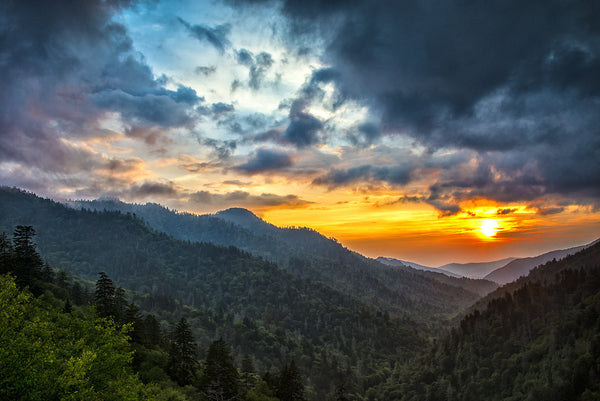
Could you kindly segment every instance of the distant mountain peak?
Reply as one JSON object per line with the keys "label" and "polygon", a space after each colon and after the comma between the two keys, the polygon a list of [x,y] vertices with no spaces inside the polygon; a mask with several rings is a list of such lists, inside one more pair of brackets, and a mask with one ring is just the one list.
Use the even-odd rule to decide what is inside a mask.
{"label": "distant mountain peak", "polygon": [[247,209],[238,207],[232,207],[234,208],[230,208],[217,212],[216,215],[224,216],[225,215],[239,216],[248,217],[259,219],[254,213]]}
{"label": "distant mountain peak", "polygon": [[218,212],[213,216],[221,219],[238,225],[247,228],[254,230],[260,229],[275,228],[257,216],[249,210],[243,208],[235,207]]}

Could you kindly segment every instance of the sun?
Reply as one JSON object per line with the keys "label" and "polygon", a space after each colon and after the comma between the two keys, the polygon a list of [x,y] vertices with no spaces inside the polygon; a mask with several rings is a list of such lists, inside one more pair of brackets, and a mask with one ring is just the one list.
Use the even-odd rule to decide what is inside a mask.
{"label": "sun", "polygon": [[480,226],[479,231],[486,237],[491,238],[495,236],[499,227],[499,225],[497,221],[492,219],[483,219]]}

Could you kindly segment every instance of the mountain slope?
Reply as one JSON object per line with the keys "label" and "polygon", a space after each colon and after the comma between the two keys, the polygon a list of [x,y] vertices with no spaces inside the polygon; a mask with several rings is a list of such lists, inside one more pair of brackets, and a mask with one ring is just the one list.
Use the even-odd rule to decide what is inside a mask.
{"label": "mountain slope", "polygon": [[320,281],[371,304],[385,309],[396,316],[405,316],[429,323],[438,319],[451,316],[478,300],[481,289],[476,285],[471,288],[469,282],[454,281],[413,269],[401,269],[389,267],[344,248],[334,240],[325,237],[313,230],[305,228],[279,228],[263,221],[245,209],[233,208],[211,215],[198,216],[185,213],[177,213],[155,204],[134,205],[113,201],[81,201],[70,203],[75,207],[97,210],[116,210],[133,213],[155,229],[184,240],[209,242],[229,246],[234,246],[273,262],[297,276],[315,281]]}
{"label": "mountain slope", "polygon": [[553,260],[558,260],[570,255],[574,254],[585,248],[594,244],[595,242],[589,244],[562,250],[557,250],[533,257],[515,259],[501,268],[497,269],[485,276],[485,279],[490,280],[502,285],[513,281],[522,276],[526,276],[533,268],[537,266]]}
{"label": "mountain slope", "polygon": [[485,308],[487,304],[495,300],[513,292],[525,285],[536,283],[550,283],[555,281],[558,276],[564,271],[568,269],[580,269],[587,270],[595,267],[600,264],[600,241],[595,241],[592,245],[588,246],[576,253],[570,255],[562,259],[549,261],[533,268],[528,275],[519,278],[500,287],[479,300],[464,312],[466,313]]}
{"label": "mountain slope", "polygon": [[409,271],[416,269],[422,271],[422,275],[426,276],[446,284],[462,288],[468,291],[474,292],[480,296],[484,296],[495,290],[499,286],[494,282],[489,280],[477,279],[473,279],[455,275],[451,273],[439,271],[435,268],[428,268],[424,266],[420,266],[423,268],[416,268],[408,266],[396,259],[390,258],[380,258],[376,259],[384,264]]}
{"label": "mountain slope", "polygon": [[416,263],[410,262],[389,257],[378,257],[375,261],[391,266],[407,266],[419,270],[427,271],[437,273],[441,273],[451,277],[463,277],[463,276],[444,270],[440,268],[435,268],[418,264]]}
{"label": "mountain slope", "polygon": [[[420,334],[421,326],[413,321],[391,317],[382,310],[318,282],[296,277],[268,262],[235,248],[178,240],[150,228],[135,217],[117,212],[78,211],[22,191],[2,189],[0,193],[0,232],[11,232],[17,224],[32,225],[37,231],[36,239],[41,256],[51,264],[90,280],[96,280],[98,272],[104,271],[119,285],[143,295],[135,300],[151,313],[159,305],[168,312],[164,317],[177,318],[186,312],[192,323],[200,325],[215,339],[222,336],[229,340],[240,358],[245,353],[256,355],[265,370],[283,365],[293,358],[314,382],[331,383],[339,368],[363,372],[354,376],[374,374],[381,365],[389,364],[396,359],[405,359],[423,344]],[[315,364],[318,359],[329,360],[334,358],[339,366],[325,371]],[[325,386],[316,390],[319,394],[329,391]]]}
{"label": "mountain slope", "polygon": [[461,321],[459,326],[443,337],[417,359],[399,369],[397,375],[373,392],[378,399],[415,401],[424,400],[596,400],[600,399],[600,383],[598,376],[600,361],[600,244],[558,262],[551,262],[537,268],[528,276],[499,290],[503,295],[492,300],[484,308],[473,311]]}
{"label": "mountain slope", "polygon": [[491,272],[499,268],[504,266],[516,258],[506,258],[504,259],[490,262],[460,263],[452,263],[441,266],[439,268],[461,276],[477,279],[482,279]]}

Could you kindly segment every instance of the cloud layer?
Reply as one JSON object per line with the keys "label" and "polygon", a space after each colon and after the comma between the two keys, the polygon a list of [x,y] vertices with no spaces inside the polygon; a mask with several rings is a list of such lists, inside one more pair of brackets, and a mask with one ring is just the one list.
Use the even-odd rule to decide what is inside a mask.
{"label": "cloud layer", "polygon": [[[60,0],[53,2],[6,2],[0,5],[0,74],[3,84],[0,101],[0,177],[4,183],[89,197],[111,193],[141,200],[155,196],[184,202],[191,197],[265,205],[270,201],[295,207],[310,204],[273,183],[282,182],[324,192],[360,188],[383,188],[437,209],[442,216],[458,213],[466,202],[479,199],[527,204],[541,215],[561,214],[570,204],[600,207],[600,7],[593,2],[555,0],[464,2],[414,1],[224,0],[220,2],[181,2],[177,10],[165,3],[96,0],[76,3]],[[253,193],[245,188],[214,190],[215,182],[245,183],[249,177],[273,188]],[[513,209],[504,206],[498,216],[511,215]]]}
{"label": "cloud layer", "polygon": [[[345,2],[282,0],[282,13],[291,25],[287,35],[292,47],[305,48],[317,43],[329,68],[316,71],[291,109],[285,138],[300,148],[325,142],[328,135],[318,135],[325,126],[317,118],[305,112],[304,101],[323,82],[334,82],[340,101],[352,99],[368,106],[377,123],[367,122],[346,136],[352,145],[375,143],[385,138],[391,141],[408,136],[432,151],[441,149],[468,150],[476,153],[477,172],[462,176],[459,165],[449,166],[432,185],[428,195],[437,199],[442,195],[453,201],[481,196],[501,201],[518,201],[547,196],[563,196],[575,201],[597,203],[600,196],[600,34],[600,10],[594,2],[560,1],[494,1],[490,2],[378,1],[357,0]],[[344,185],[358,180],[386,182],[393,185],[408,183],[411,174],[392,165],[357,165],[344,170],[335,168],[313,182],[326,185]],[[237,6],[260,7],[261,2],[239,1],[231,2]]]}

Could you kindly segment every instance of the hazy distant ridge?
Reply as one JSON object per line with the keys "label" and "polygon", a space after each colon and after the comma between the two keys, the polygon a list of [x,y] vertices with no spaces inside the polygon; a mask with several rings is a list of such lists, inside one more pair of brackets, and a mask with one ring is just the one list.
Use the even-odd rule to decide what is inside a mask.
{"label": "hazy distant ridge", "polygon": [[446,275],[450,277],[464,277],[462,276],[440,268],[436,268],[422,265],[412,262],[397,259],[389,257],[383,257],[379,256],[376,260],[381,263],[391,266],[400,266],[404,265],[418,270],[429,271],[437,273],[441,273]]}
{"label": "hazy distant ridge", "polygon": [[517,258],[510,257],[504,259],[488,262],[462,263],[452,263],[440,266],[440,269],[446,270],[464,277],[483,279],[488,274],[512,261]]}
{"label": "hazy distant ridge", "polygon": [[517,279],[522,276],[526,276],[533,268],[537,266],[553,260],[559,260],[569,255],[573,255],[581,250],[591,246],[598,242],[599,240],[594,241],[594,242],[584,245],[566,249],[553,251],[533,257],[515,259],[504,266],[495,270],[483,278],[490,280],[502,285],[509,283]]}

